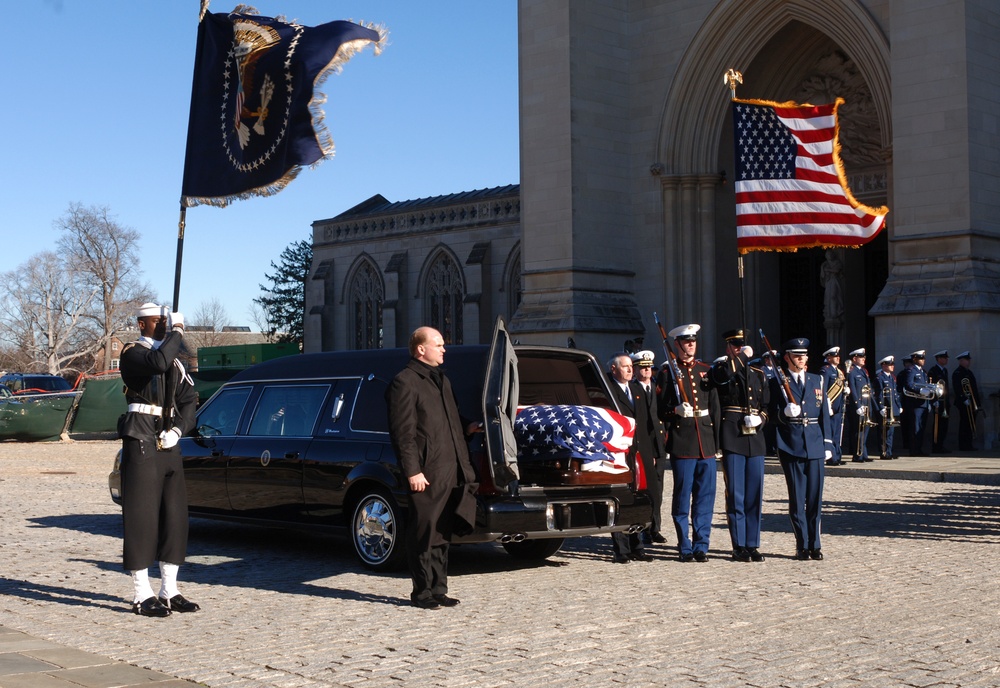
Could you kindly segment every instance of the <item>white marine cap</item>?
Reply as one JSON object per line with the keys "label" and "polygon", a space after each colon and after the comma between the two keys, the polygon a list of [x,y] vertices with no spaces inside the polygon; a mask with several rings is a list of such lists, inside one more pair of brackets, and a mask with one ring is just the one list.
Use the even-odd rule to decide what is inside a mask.
{"label": "white marine cap", "polygon": [[148,302],[141,305],[136,312],[136,318],[168,316],[168,312],[166,308],[157,304],[150,302]]}
{"label": "white marine cap", "polygon": [[719,364],[724,363],[728,360],[728,356],[726,355],[722,355],[713,360],[713,364]]}
{"label": "white marine cap", "polygon": [[824,357],[836,356],[840,356],[840,348],[842,347],[837,346],[833,346],[822,353]]}
{"label": "white marine cap", "polygon": [[696,339],[701,326],[697,324],[688,324],[675,327],[667,334],[676,340],[679,339]]}
{"label": "white marine cap", "polygon": [[941,350],[934,354],[935,358],[942,357],[949,357],[949,354],[947,349],[943,349],[945,350]]}
{"label": "white marine cap", "polygon": [[894,365],[894,355],[887,355],[879,361],[880,366],[886,364]]}
{"label": "white marine cap", "polygon": [[630,358],[635,365],[641,367],[652,367],[654,364],[655,354],[650,350],[643,350],[630,354]]}
{"label": "white marine cap", "polygon": [[915,359],[918,358],[922,359],[926,359],[926,350],[917,350],[910,354],[911,359]]}
{"label": "white marine cap", "polygon": [[866,357],[866,352],[864,347],[861,347],[850,352],[849,356],[852,358],[855,357]]}

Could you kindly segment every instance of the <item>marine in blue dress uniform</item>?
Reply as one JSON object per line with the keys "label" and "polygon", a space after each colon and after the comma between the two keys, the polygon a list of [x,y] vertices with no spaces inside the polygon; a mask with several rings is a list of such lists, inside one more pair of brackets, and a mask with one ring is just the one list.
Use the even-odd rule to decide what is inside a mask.
{"label": "marine in blue dress uniform", "polygon": [[763,561],[763,555],[759,552],[764,479],[765,443],[763,426],[767,421],[767,408],[770,397],[768,384],[762,369],[750,365],[751,349],[745,345],[745,336],[742,328],[725,332],[726,354],[715,362],[709,376],[710,381],[717,391],[721,410],[720,439],[725,487],[726,514],[733,550],[733,559],[739,561]]}
{"label": "marine in blue dress uniform", "polygon": [[859,348],[850,353],[852,364],[847,376],[850,398],[848,405],[850,412],[845,412],[845,422],[849,424],[848,441],[850,450],[853,454],[852,461],[857,463],[873,461],[869,456],[867,444],[870,425],[873,421],[872,390],[871,380],[867,368],[865,368],[866,352],[864,348]]}
{"label": "marine in blue dress uniform", "polygon": [[875,398],[880,410],[881,442],[880,458],[884,460],[897,459],[898,455],[895,446],[895,436],[902,410],[895,373],[895,361],[893,356],[889,355],[879,361],[880,369],[875,378]]}
{"label": "marine in blue dress uniform", "polygon": [[777,450],[788,491],[788,510],[796,542],[796,559],[823,559],[820,537],[821,531],[821,512],[825,465],[824,460],[833,457],[833,440],[831,436],[830,407],[822,376],[806,372],[809,339],[795,337],[784,344],[788,390],[779,379],[771,382],[770,397],[770,416],[777,422]]}
{"label": "marine in blue dress uniform", "polygon": [[707,561],[717,481],[716,457],[718,444],[719,410],[718,395],[707,379],[711,367],[696,358],[698,324],[689,324],[674,328],[668,334],[675,342],[680,352],[678,356],[679,379],[669,369],[659,385],[661,395],[660,408],[668,434],[667,451],[671,458],[673,489],[671,512],[675,527],[681,561]]}
{"label": "marine in blue dress uniform", "polygon": [[831,418],[831,434],[834,440],[833,457],[826,462],[827,465],[837,466],[842,464],[842,451],[841,442],[843,435],[844,413],[849,392],[845,375],[840,367],[841,355],[839,346],[832,346],[824,352],[825,363],[821,369],[820,373],[823,378],[833,414]]}
{"label": "marine in blue dress uniform", "polygon": [[926,373],[923,368],[926,357],[925,350],[919,350],[912,353],[910,357],[913,363],[912,367],[905,373],[902,383],[902,399],[903,412],[911,418],[908,426],[909,436],[908,446],[911,456],[928,456],[924,449],[924,438],[930,404],[927,392],[930,383]]}

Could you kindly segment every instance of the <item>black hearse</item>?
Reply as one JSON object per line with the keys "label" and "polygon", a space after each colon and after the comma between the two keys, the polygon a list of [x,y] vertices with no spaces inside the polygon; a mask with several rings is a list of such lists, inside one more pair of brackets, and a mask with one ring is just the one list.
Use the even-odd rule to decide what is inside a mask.
{"label": "black hearse", "polygon": [[[238,373],[199,409],[196,430],[180,441],[191,515],[290,527],[318,527],[348,534],[363,565],[375,570],[395,568],[402,560],[408,488],[390,444],[384,395],[389,382],[410,358],[405,348],[295,355],[261,363]],[[519,405],[562,404],[616,408],[600,365],[587,351],[543,346],[512,346],[502,323],[498,322],[492,346],[449,346],[443,365],[454,387],[463,416],[485,419],[485,432],[475,435],[470,450],[479,479],[477,523],[473,534],[455,538],[456,543],[499,542],[514,557],[544,559],[558,551],[565,538],[642,529],[651,519],[649,496],[635,488],[633,473],[584,472],[576,461],[520,461],[512,423]],[[113,500],[120,504],[118,459],[109,480]]]}

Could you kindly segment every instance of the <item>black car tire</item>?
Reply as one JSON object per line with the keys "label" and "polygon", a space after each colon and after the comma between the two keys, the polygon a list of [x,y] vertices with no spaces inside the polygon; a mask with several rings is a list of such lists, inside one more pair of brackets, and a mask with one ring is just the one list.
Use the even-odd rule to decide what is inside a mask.
{"label": "black car tire", "polygon": [[513,542],[501,543],[505,550],[512,556],[518,559],[527,560],[533,560],[537,561],[546,559],[558,552],[564,543],[564,539],[560,538],[552,538],[550,539],[544,539],[526,540],[519,542]]}
{"label": "black car tire", "polygon": [[355,552],[363,565],[372,571],[392,571],[401,568],[404,561],[404,525],[399,508],[391,496],[381,489],[373,488],[365,491],[355,503],[350,524],[350,535]]}

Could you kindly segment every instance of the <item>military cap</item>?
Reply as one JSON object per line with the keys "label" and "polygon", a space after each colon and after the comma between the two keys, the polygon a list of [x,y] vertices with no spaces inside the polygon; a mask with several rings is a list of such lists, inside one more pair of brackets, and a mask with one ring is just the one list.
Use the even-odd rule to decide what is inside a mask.
{"label": "military cap", "polygon": [[943,357],[948,358],[949,354],[947,349],[935,353],[935,358]]}
{"label": "military cap", "polygon": [[644,350],[638,352],[632,353],[630,357],[632,361],[636,366],[643,367],[653,367],[655,355],[651,350]]}
{"label": "military cap", "polygon": [[822,353],[824,357],[836,356],[840,356],[840,346],[833,346]]}
{"label": "military cap", "polygon": [[805,338],[794,338],[786,341],[784,345],[784,351],[787,353],[803,354],[808,353],[809,340]]}
{"label": "military cap", "polygon": [[966,350],[961,353],[956,357],[959,359],[967,359],[971,360],[971,355],[970,351]]}
{"label": "military cap", "polygon": [[850,352],[849,355],[851,358],[858,357],[866,357],[866,351],[864,347],[861,347]]}
{"label": "military cap", "polygon": [[895,361],[893,355],[888,355],[881,359],[879,362],[880,365],[888,364],[889,365],[894,365]]}
{"label": "military cap", "polygon": [[728,360],[728,356],[724,355],[722,355],[713,360],[713,364],[720,364],[724,363]]}
{"label": "military cap", "polygon": [[148,302],[140,305],[136,312],[136,318],[155,317],[166,317],[168,313],[166,308],[152,302]]}
{"label": "military cap", "polygon": [[913,359],[926,359],[926,350],[918,350],[911,353],[910,358]]}
{"label": "military cap", "polygon": [[745,344],[745,331],[741,328],[729,330],[723,333],[723,339],[729,343],[733,344],[735,346],[740,346]]}
{"label": "military cap", "polygon": [[695,340],[700,329],[700,325],[696,324],[688,324],[675,327],[667,334],[676,340]]}

